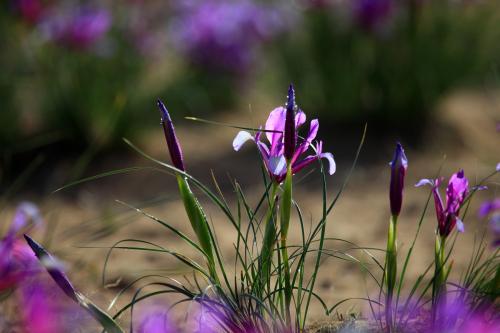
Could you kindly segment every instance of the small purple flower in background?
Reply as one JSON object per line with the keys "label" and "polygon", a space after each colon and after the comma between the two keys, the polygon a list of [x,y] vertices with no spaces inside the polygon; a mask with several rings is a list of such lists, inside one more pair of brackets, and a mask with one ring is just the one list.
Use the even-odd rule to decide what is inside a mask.
{"label": "small purple flower in background", "polygon": [[90,48],[107,33],[111,25],[111,16],[107,10],[100,8],[82,7],[76,7],[64,8],[59,12],[54,12],[47,16],[46,21],[42,23],[42,28],[47,32],[48,39],[59,43],[67,47],[82,50]]}
{"label": "small purple flower in background", "polygon": [[[279,183],[283,181],[286,175],[287,163],[284,154],[284,135],[283,135],[286,119],[286,109],[283,107],[276,107],[270,114],[265,125],[265,134],[270,146],[261,141],[262,132],[258,130],[254,137],[248,131],[240,131],[233,141],[233,147],[237,152],[249,140],[253,140],[256,144],[259,150],[267,170],[272,178]],[[319,126],[319,120],[313,119],[310,123],[309,133],[301,142],[297,142],[291,161],[292,169],[292,173],[295,174],[316,161],[321,158],[326,158],[329,164],[328,172],[331,176],[336,170],[336,165],[332,153],[323,153],[322,149],[323,143],[320,141],[316,142],[315,153],[302,159],[301,157],[312,145],[313,140],[316,138]],[[306,122],[306,115],[302,110],[298,109],[295,115],[295,132]]]}
{"label": "small purple flower in background", "polygon": [[498,163],[496,167],[496,171],[499,172],[500,172],[500,163]]}
{"label": "small purple flower in background", "polygon": [[491,215],[489,222],[490,228],[493,234],[493,247],[500,247],[500,198],[497,198],[492,201],[489,201],[482,204],[479,210],[478,214],[480,218],[484,218]]}
{"label": "small purple flower in background", "polygon": [[391,169],[390,196],[390,200],[391,212],[393,216],[397,216],[400,214],[402,205],[403,198],[404,184],[404,180],[408,166],[408,161],[403,149],[402,145],[398,141],[396,148],[393,159],[390,163]]}
{"label": "small purple flower in background", "polygon": [[31,24],[35,24],[41,19],[44,9],[42,5],[41,0],[14,0],[14,6],[21,16],[26,22]]}
{"label": "small purple flower in background", "polygon": [[283,29],[284,19],[277,9],[268,5],[261,4],[248,0],[195,0],[193,1],[180,1],[170,27],[171,38],[178,49],[189,57],[191,61],[211,69],[225,70],[242,74],[247,72],[254,60],[256,50],[261,43],[274,36]]}
{"label": "small purple flower in background", "polygon": [[374,32],[380,30],[387,22],[393,13],[395,5],[393,0],[355,0],[353,3],[353,19],[359,26],[367,31]]}
{"label": "small purple flower in background", "polygon": [[435,203],[436,214],[438,221],[438,228],[440,236],[447,237],[456,225],[458,232],[464,232],[464,226],[459,217],[459,212],[464,201],[469,191],[468,184],[468,179],[465,177],[463,169],[451,176],[446,191],[446,206],[444,206],[439,191],[439,187],[442,181],[441,179],[432,180],[428,179],[422,179],[414,186],[418,187],[431,184]]}

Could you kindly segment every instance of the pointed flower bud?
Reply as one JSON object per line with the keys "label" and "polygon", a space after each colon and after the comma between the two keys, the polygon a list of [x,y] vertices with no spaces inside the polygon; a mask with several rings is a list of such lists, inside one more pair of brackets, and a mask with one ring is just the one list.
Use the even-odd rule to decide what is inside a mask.
{"label": "pointed flower bud", "polygon": [[390,164],[391,168],[390,195],[390,200],[391,214],[394,216],[398,216],[400,213],[403,199],[404,181],[405,176],[408,165],[408,161],[405,155],[402,145],[398,142],[396,146],[394,157]]}
{"label": "pointed flower bud", "polygon": [[78,303],[77,292],[68,278],[64,272],[61,264],[45,250],[42,246],[27,235],[24,235],[24,237],[30,247],[36,256],[40,261],[46,269],[52,278],[65,294],[72,299]]}
{"label": "pointed flower bud", "polygon": [[175,167],[180,170],[185,171],[185,169],[182,152],[179,142],[176,136],[174,127],[172,121],[168,112],[165,106],[160,99],[159,101],[158,99],[157,104],[161,114],[161,123],[163,127],[166,140],[172,162]]}
{"label": "pointed flower bud", "polygon": [[295,104],[295,94],[294,89],[292,84],[289,87],[287,99],[286,112],[285,124],[284,131],[284,155],[287,161],[291,161],[295,152],[296,140],[295,114],[296,105]]}

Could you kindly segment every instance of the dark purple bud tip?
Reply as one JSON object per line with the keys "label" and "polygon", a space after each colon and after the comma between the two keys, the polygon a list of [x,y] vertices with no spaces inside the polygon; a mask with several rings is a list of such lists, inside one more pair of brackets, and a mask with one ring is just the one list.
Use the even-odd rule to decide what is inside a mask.
{"label": "dark purple bud tip", "polygon": [[402,145],[398,142],[396,145],[396,149],[394,155],[394,157],[390,164],[391,168],[390,196],[390,201],[391,211],[392,215],[398,216],[400,213],[403,199],[404,181],[405,176],[408,165],[408,161],[404,152]]}
{"label": "dark purple bud tip", "polygon": [[168,111],[163,103],[159,98],[157,101],[157,105],[160,111],[161,115],[161,122],[171,122],[170,116],[168,112]]}
{"label": "dark purple bud tip", "polygon": [[172,162],[175,167],[180,170],[185,171],[185,169],[182,152],[179,142],[176,136],[174,127],[172,121],[168,112],[164,104],[159,100],[156,102],[161,113],[161,122],[163,127],[166,140]]}
{"label": "dark purple bud tip", "polygon": [[287,100],[286,111],[286,115],[284,133],[284,152],[285,158],[289,161],[291,160],[295,152],[296,140],[295,115],[295,111],[296,107],[295,102],[295,93],[292,83],[289,87]]}
{"label": "dark purple bud tip", "polygon": [[51,254],[44,249],[41,245],[25,234],[24,237],[30,247],[36,256],[56,283],[68,297],[78,302],[75,289],[63,271],[61,265],[54,258]]}
{"label": "dark purple bud tip", "polygon": [[288,111],[290,109],[295,110],[296,103],[295,102],[295,93],[294,88],[292,84],[291,83],[288,90],[287,99],[287,105],[286,107]]}

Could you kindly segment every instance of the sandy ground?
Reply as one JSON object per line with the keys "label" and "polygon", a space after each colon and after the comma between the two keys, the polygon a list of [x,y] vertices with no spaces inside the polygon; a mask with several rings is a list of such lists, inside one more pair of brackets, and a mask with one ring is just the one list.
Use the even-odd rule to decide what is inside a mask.
{"label": "sandy ground", "polygon": [[[192,255],[192,250],[168,230],[132,211],[115,200],[120,200],[139,207],[191,235],[189,225],[179,200],[174,178],[154,171],[141,171],[130,174],[114,176],[78,186],[49,196],[34,199],[42,208],[48,227],[35,235],[67,264],[69,275],[80,289],[99,304],[107,306],[119,288],[139,276],[147,274],[169,274],[179,279],[192,273],[168,255],[118,250],[110,257],[104,288],[101,277],[107,247],[122,239],[138,239],[150,241],[181,253]],[[408,147],[406,151],[410,162],[402,215],[399,222],[400,253],[406,253],[415,231],[429,192],[428,189],[414,188],[413,184],[420,179],[434,176],[441,165],[446,176],[463,167],[472,183],[491,172],[500,160],[499,133],[495,132],[495,120],[500,119],[500,101],[491,99],[491,95],[462,92],[445,99],[440,106],[437,120],[431,124],[424,136],[423,143],[416,148]],[[364,247],[381,248],[385,246],[389,212],[388,194],[389,170],[387,163],[392,157],[392,145],[379,142],[375,136],[370,134],[358,165],[340,199],[328,218],[327,237],[346,239]],[[232,128],[193,123],[181,122],[178,127],[178,135],[182,143],[189,172],[212,186],[210,170],[214,172],[223,191],[230,201],[234,198],[230,178],[241,183],[251,203],[255,205],[263,188],[260,176],[259,160],[251,144],[238,154],[232,150],[231,141],[237,131]],[[345,298],[364,297],[375,293],[374,285],[358,265],[335,259],[328,259],[323,262],[317,282],[317,290],[329,305]],[[473,201],[466,224],[466,233],[458,237],[455,250],[452,280],[457,280],[468,261],[474,241],[485,229],[485,221],[479,221],[476,216],[478,204],[484,199],[494,197],[498,192],[498,175],[487,194],[482,193]],[[338,166],[336,174],[328,178],[328,193],[329,201],[335,195],[347,174],[357,145],[353,140],[345,142],[342,135],[321,127],[319,136],[325,138],[327,150],[334,153]],[[408,271],[407,286],[433,261],[435,217],[432,205],[425,218]],[[295,198],[301,207],[306,221],[317,221],[321,216],[321,198],[319,174],[315,171],[295,185]],[[232,264],[235,258],[233,244],[236,234],[226,219],[203,197],[202,202],[217,231],[217,236],[226,261]],[[215,120],[232,124],[257,125],[265,121],[266,114],[275,103],[264,101],[252,106],[253,112],[245,111],[217,116]],[[136,143],[157,159],[168,160],[162,132],[158,129]],[[138,155],[124,159],[111,158],[97,162],[93,169],[97,172],[123,167],[152,165]],[[362,302],[346,302],[337,310],[341,313],[367,311],[367,306]],[[295,243],[300,240],[297,216],[293,216],[289,242]],[[326,319],[318,304],[313,305],[310,321]],[[2,217],[3,221],[9,221],[15,202],[10,202]],[[131,299],[133,292],[125,294],[111,312]],[[329,249],[346,249],[339,241],[326,243]],[[368,262],[368,258],[358,251],[351,251],[352,255]],[[380,271],[372,264],[373,273],[380,277]],[[166,297],[161,302],[172,303],[174,299]],[[372,252],[381,258],[382,254],[376,250]],[[185,315],[186,307],[179,314]]]}

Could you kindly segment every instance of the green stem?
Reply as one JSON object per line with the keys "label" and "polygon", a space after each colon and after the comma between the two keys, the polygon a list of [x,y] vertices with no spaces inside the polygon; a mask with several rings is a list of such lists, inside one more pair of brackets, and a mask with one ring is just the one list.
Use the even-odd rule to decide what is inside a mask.
{"label": "green stem", "polygon": [[439,232],[437,232],[435,246],[435,269],[433,283],[433,322],[436,323],[437,318],[438,320],[439,308],[445,307],[446,299],[446,283],[447,273],[445,263],[445,247],[446,237],[439,235]]}
{"label": "green stem", "polygon": [[292,296],[291,278],[290,273],[289,258],[287,248],[287,237],[291,215],[292,197],[292,174],[291,163],[288,163],[287,173],[283,187],[283,190],[280,213],[281,233],[281,249],[283,264],[284,265],[285,299],[286,323],[289,328],[291,327],[291,317],[290,308]]}
{"label": "green stem", "polygon": [[393,331],[393,311],[392,307],[393,295],[396,282],[397,270],[397,216],[393,215],[390,220],[388,232],[387,246],[385,270],[385,278],[387,290],[386,291],[386,300],[385,311],[387,330],[389,333]]}
{"label": "green stem", "polygon": [[271,189],[271,195],[269,198],[269,208],[266,215],[265,219],[266,223],[262,247],[260,252],[259,263],[260,279],[260,283],[259,287],[262,297],[262,291],[266,285],[270,287],[270,278],[272,255],[272,250],[276,240],[276,229],[274,216],[274,212],[275,200],[278,184],[273,182]]}
{"label": "green stem", "polygon": [[192,227],[192,228],[196,235],[201,247],[205,253],[207,264],[211,277],[215,283],[219,282],[215,267],[215,262],[213,252],[213,247],[208,222],[201,206],[189,186],[187,179],[180,174],[177,174],[177,178],[179,189],[184,206]]}

